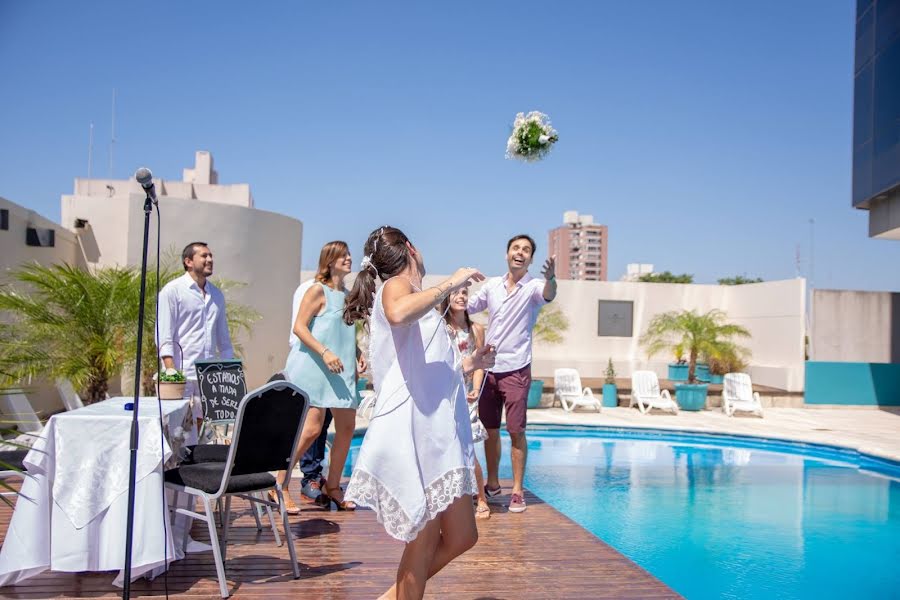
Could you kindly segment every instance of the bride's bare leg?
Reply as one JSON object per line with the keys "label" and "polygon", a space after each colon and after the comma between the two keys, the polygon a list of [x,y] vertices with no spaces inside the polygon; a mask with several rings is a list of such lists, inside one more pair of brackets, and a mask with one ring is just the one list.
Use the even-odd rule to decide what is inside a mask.
{"label": "bride's bare leg", "polygon": [[425,525],[414,540],[406,544],[397,572],[395,586],[385,594],[382,598],[395,598],[399,600],[421,599],[423,597],[430,566],[441,538],[440,519],[436,518]]}
{"label": "bride's bare leg", "polygon": [[[453,560],[474,546],[478,538],[478,534],[474,516],[471,506],[471,496],[465,495],[457,499],[443,512],[425,527],[414,542],[407,544],[397,576],[397,584],[380,597],[385,600],[413,598],[421,598],[424,593],[425,578],[423,579],[421,588],[409,588],[409,592],[418,591],[418,595],[406,595],[405,580],[401,579],[405,559],[410,552],[423,552],[417,559],[421,562],[425,562],[426,555],[423,549],[412,548],[412,545],[419,541],[425,531],[437,524],[439,526],[437,542],[432,551],[427,553],[430,563],[427,569],[428,580]],[[429,530],[429,536],[435,535]]]}

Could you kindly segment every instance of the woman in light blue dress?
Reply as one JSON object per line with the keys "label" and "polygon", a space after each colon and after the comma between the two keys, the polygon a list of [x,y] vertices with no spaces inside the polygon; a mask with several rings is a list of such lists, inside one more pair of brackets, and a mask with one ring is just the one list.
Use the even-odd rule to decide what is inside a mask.
{"label": "woman in light blue dress", "polygon": [[[344,322],[343,315],[346,292],[343,281],[352,268],[351,256],[346,242],[334,241],[325,245],[321,251],[316,281],[303,296],[292,329],[301,342],[292,347],[285,366],[286,378],[306,392],[310,400],[310,406],[298,446],[292,458],[291,469],[320,434],[327,408],[331,410],[334,417],[335,435],[331,450],[324,497],[336,504],[339,510],[354,509],[352,503],[344,502],[340,482],[355,427],[355,415],[359,400],[356,390],[357,370],[363,371],[366,365],[357,350],[355,327]],[[292,513],[299,512],[289,494],[285,493],[285,508]]]}

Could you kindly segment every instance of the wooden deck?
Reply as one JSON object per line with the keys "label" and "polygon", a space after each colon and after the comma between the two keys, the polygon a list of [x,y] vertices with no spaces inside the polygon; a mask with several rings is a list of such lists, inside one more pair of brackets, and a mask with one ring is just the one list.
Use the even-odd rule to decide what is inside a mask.
{"label": "wooden deck", "polygon": [[[528,510],[520,515],[506,512],[504,495],[492,507],[492,519],[478,522],[480,538],[476,547],[452,563],[429,582],[426,598],[484,599],[567,598],[679,598],[677,594],[641,568],[536,497],[528,493]],[[270,530],[258,534],[246,502],[234,500],[235,520],[231,528],[226,567],[232,598],[277,598],[375,599],[391,585],[403,545],[389,538],[371,511],[333,512],[305,503],[302,515],[292,518],[296,547],[302,571],[301,579],[293,580],[286,546],[276,547]],[[121,596],[121,590],[112,586],[113,573],[72,574],[47,572],[15,586],[0,589],[0,598],[72,598]],[[187,559],[173,564],[168,575],[168,593],[173,598],[207,599],[219,598],[212,552],[189,555]],[[166,594],[163,576],[153,581],[139,580],[132,585],[132,597]],[[5,534],[11,511],[0,503],[0,533]],[[196,540],[209,541],[205,528],[195,525],[192,534]]]}

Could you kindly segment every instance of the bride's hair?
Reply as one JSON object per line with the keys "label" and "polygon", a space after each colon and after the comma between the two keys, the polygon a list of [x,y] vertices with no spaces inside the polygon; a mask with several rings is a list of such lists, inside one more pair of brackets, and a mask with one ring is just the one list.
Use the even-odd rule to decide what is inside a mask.
{"label": "bride's hair", "polygon": [[359,320],[367,319],[371,313],[376,287],[376,276],[383,282],[404,270],[411,259],[407,246],[408,238],[401,230],[390,226],[383,226],[373,231],[368,237],[363,250],[364,257],[362,267],[358,274],[351,290],[347,296],[343,316],[345,322],[350,325]]}

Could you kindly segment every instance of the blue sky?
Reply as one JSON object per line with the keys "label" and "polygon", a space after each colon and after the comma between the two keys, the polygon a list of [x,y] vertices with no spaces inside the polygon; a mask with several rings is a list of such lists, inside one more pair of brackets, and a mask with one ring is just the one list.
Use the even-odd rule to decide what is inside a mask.
{"label": "blue sky", "polygon": [[[322,243],[339,237],[349,241],[357,259],[367,232],[385,222],[403,227],[424,252],[430,272],[438,273],[471,263],[494,275],[502,271],[506,238],[523,230],[539,241],[538,258],[546,255],[547,231],[561,222],[563,210],[578,210],[609,226],[609,276],[617,280],[628,262],[652,262],[658,269],[692,273],[700,283],[738,274],[774,279],[795,277],[797,245],[806,274],[810,247],[810,218],[815,220],[815,284],[819,287],[900,290],[900,243],[867,238],[867,213],[850,208],[853,1],[681,2],[598,2],[409,2],[273,3],[175,2],[0,2],[0,195],[58,220],[60,194],[71,193],[74,176],[86,176],[89,123],[95,123],[94,176],[107,176],[111,91],[117,89],[116,144],[112,176],[124,179],[144,164],[166,179],[178,179],[198,148],[213,152],[222,183],[250,183],[257,207],[290,215],[304,221],[303,267],[312,267]],[[546,161],[527,165],[503,159],[505,140],[516,111],[546,111],[561,139]]]}

